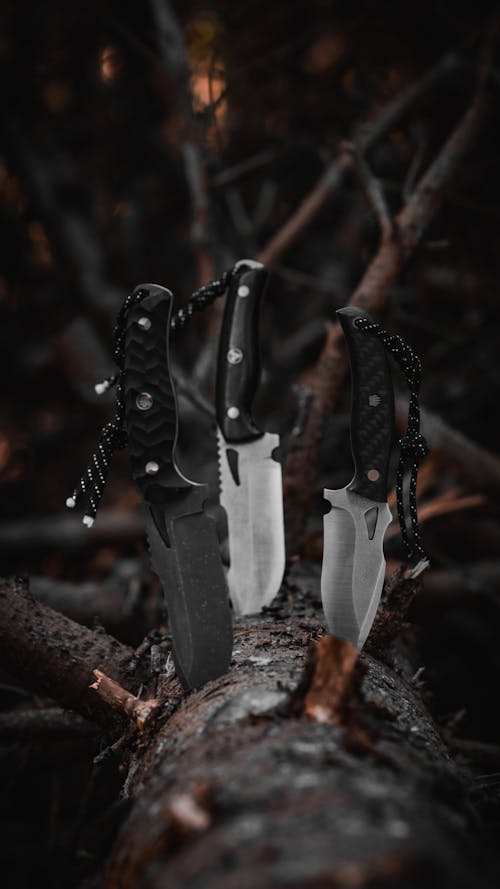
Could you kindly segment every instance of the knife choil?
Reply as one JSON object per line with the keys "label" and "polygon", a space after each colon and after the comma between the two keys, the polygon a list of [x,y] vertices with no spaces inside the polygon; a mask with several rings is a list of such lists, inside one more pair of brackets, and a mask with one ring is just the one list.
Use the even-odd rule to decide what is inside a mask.
{"label": "knife choil", "polygon": [[324,544],[321,583],[321,595],[328,628],[331,634],[347,639],[361,649],[365,642],[377,611],[385,575],[384,536],[392,517],[387,502],[388,465],[394,439],[394,398],[391,372],[386,352],[380,340],[367,334],[357,326],[360,318],[371,321],[367,313],[355,307],[346,307],[337,311],[349,351],[352,384],[351,409],[351,444],[355,467],[354,478],[345,488],[337,490],[324,489],[324,497],[332,507],[324,516]]}
{"label": "knife choil", "polygon": [[227,589],[213,521],[205,514],[203,505],[208,493],[207,487],[188,480],[177,467],[175,455],[178,425],[176,397],[169,369],[169,337],[172,295],[169,291],[156,285],[141,285],[140,290],[147,293],[139,304],[130,309],[127,316],[124,367],[125,421],[134,479],[144,502],[147,535],[152,566],[162,585],[167,605],[169,625],[172,635],[173,655],[179,677],[186,690],[198,687],[226,672],[230,664],[232,649],[232,625]]}
{"label": "knife choil", "polygon": [[230,561],[228,585],[235,612],[239,614],[257,613],[272,601],[280,587],[285,567],[285,554],[281,466],[274,457],[280,443],[278,434],[262,432],[255,424],[251,415],[253,400],[258,386],[260,373],[258,327],[260,301],[267,285],[268,273],[263,264],[250,260],[242,260],[237,266],[227,294],[219,346],[216,391],[216,410],[218,429],[220,487],[220,501],[227,514]]}

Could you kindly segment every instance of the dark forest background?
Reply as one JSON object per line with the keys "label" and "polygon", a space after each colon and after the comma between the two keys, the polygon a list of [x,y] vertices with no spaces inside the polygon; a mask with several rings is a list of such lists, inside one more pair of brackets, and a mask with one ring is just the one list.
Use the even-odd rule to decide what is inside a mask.
{"label": "dark forest background", "polygon": [[[321,559],[322,488],[345,485],[352,470],[349,442],[349,387],[347,382],[322,428],[319,449],[312,453],[306,426],[318,366],[336,310],[347,302],[381,243],[381,219],[399,212],[473,100],[481,46],[495,27],[495,4],[436,2],[199,2],[16,2],[4,0],[0,9],[0,320],[2,403],[0,409],[0,547],[3,574],[29,575],[36,596],[90,622],[94,614],[119,638],[136,645],[159,618],[158,589],[149,572],[137,497],[125,453],[116,457],[97,521],[90,532],[64,506],[113,410],[113,394],[97,397],[93,384],[112,372],[111,337],[114,318],[126,294],[138,283],[152,281],[171,288],[180,307],[196,289],[243,257],[261,257],[273,271],[261,322],[264,371],[257,409],[259,423],[283,436],[291,565],[304,556],[316,583]],[[497,502],[500,485],[500,361],[500,69],[494,55],[487,74],[485,116],[414,249],[405,257],[376,317],[411,343],[425,363],[422,395],[433,452],[421,470],[420,509],[431,569],[410,615],[419,641],[427,699],[437,720],[464,743],[481,744],[491,757],[473,803],[491,812],[492,837],[498,818],[496,789],[500,736],[496,689],[500,673],[500,525]],[[90,787],[92,764],[87,752],[0,740],[2,870],[17,888],[43,873],[48,885],[67,888],[85,866],[90,836],[114,829],[110,806],[119,778],[111,768],[103,785]],[[175,337],[174,358],[181,410],[180,447],[183,468],[197,480],[210,482],[224,550],[224,526],[218,511],[216,453],[211,407],[221,300]],[[0,696],[5,712],[39,704],[16,680],[1,677]],[[363,155],[356,147],[400,97],[403,109]],[[385,541],[389,573],[404,556],[394,527]],[[302,460],[309,491],[298,498],[293,453]],[[306,200],[306,224],[286,228]],[[339,181],[339,157],[346,161]],[[316,207],[307,217],[307,199]]]}

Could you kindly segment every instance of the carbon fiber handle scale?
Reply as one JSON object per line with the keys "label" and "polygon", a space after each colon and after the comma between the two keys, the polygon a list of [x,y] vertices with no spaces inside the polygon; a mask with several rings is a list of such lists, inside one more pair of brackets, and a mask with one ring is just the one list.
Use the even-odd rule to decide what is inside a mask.
{"label": "carbon fiber handle scale", "polygon": [[368,331],[356,327],[356,320],[361,317],[372,323],[372,319],[364,310],[348,306],[337,311],[347,344],[350,358],[352,383],[351,410],[351,443],[356,473],[348,489],[372,500],[387,501],[388,467],[394,436],[394,394],[390,367],[386,351],[381,341]]}
{"label": "carbon fiber handle scale", "polygon": [[259,306],[268,281],[268,271],[262,265],[246,266],[242,261],[241,272],[233,277],[227,294],[219,344],[216,392],[216,412],[218,424],[227,442],[238,443],[253,441],[263,434],[254,424],[251,414],[252,403],[259,383],[260,371],[259,346]]}

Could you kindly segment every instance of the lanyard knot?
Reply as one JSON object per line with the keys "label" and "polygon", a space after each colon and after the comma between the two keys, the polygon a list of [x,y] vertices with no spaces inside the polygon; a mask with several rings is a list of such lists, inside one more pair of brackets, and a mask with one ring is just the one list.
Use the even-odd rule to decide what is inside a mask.
{"label": "lanyard knot", "polygon": [[425,459],[429,452],[429,449],[425,438],[420,432],[412,435],[408,434],[399,439],[399,444],[401,455],[407,461],[410,457],[418,466]]}

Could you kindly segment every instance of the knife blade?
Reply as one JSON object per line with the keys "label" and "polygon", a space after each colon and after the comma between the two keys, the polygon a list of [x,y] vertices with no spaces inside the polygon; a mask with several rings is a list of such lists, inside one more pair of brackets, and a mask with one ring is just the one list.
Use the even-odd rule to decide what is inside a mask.
{"label": "knife blade", "polygon": [[232,649],[232,623],[227,587],[214,524],[203,508],[208,492],[207,486],[190,481],[178,468],[175,454],[178,431],[178,418],[176,396],[169,365],[169,332],[173,297],[169,290],[156,285],[146,284],[136,289],[147,293],[127,314],[124,368],[124,397],[125,421],[134,479],[142,497],[152,568],[159,578],[165,595],[176,670],[185,690],[196,688],[226,672],[230,665]]}
{"label": "knife blade", "polygon": [[216,406],[220,487],[220,502],[227,514],[230,563],[227,579],[234,610],[238,614],[257,613],[272,601],[280,588],[285,566],[285,553],[281,465],[275,458],[279,444],[279,435],[259,430],[252,418],[251,411],[260,376],[259,344],[259,306],[268,281],[268,272],[262,264],[251,260],[243,260],[236,265],[236,273],[228,289],[219,343],[216,388]]}
{"label": "knife blade", "polygon": [[324,515],[324,543],[321,582],[321,595],[328,629],[331,634],[345,638],[361,650],[371,628],[379,604],[385,573],[383,543],[385,532],[393,517],[387,503],[388,469],[394,434],[394,395],[390,368],[386,352],[380,340],[355,326],[358,318],[372,320],[366,311],[348,306],[337,311],[348,349],[351,368],[351,446],[355,467],[354,477],[346,487],[338,490],[324,489],[324,497],[331,509]]}

